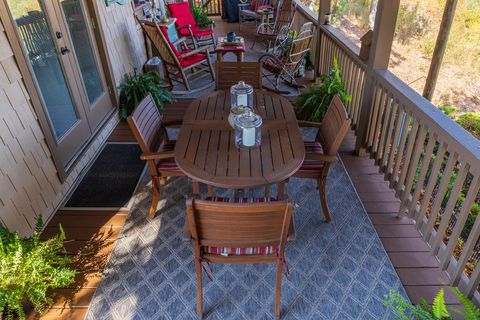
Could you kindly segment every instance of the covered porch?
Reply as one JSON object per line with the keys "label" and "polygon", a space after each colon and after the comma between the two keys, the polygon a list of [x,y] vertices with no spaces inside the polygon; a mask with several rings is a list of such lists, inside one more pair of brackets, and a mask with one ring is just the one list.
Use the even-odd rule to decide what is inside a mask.
{"label": "covered porch", "polygon": [[[345,82],[353,100],[345,105],[354,123],[339,152],[341,162],[335,165],[328,178],[328,200],[333,216],[332,223],[323,223],[315,182],[291,179],[286,188],[291,200],[298,205],[295,215],[297,239],[287,245],[286,254],[291,275],[282,288],[282,317],[294,319],[390,319],[395,315],[383,305],[384,295],[395,289],[408,297],[413,304],[424,298],[431,301],[440,288],[445,288],[447,305],[458,306],[459,302],[447,287],[461,283],[471,288],[473,279],[463,275],[456,280],[452,278],[461,270],[446,262],[458,260],[451,254],[446,258],[447,243],[435,241],[437,226],[431,225],[418,196],[428,191],[427,165],[421,162],[422,141],[430,146],[426,152],[439,152],[430,145],[458,141],[452,145],[459,147],[458,134],[471,141],[458,127],[448,134],[438,123],[452,121],[437,112],[436,108],[385,70],[369,68],[369,64],[359,59],[359,49],[332,26],[319,24],[309,10],[298,4],[295,23],[298,27],[306,21],[314,22],[319,31],[312,49],[318,73],[323,74],[330,70],[334,56],[338,59]],[[181,236],[184,223],[184,196],[193,192],[187,178],[172,178],[162,191],[162,204],[154,219],[146,219],[150,192],[149,177],[144,172],[126,214],[111,212],[112,216],[99,223],[93,221],[87,225],[78,226],[71,221],[71,230],[98,229],[93,238],[104,237],[112,243],[103,258],[108,262],[94,276],[94,284],[78,283],[78,288],[66,289],[68,299],[61,298],[48,315],[94,319],[104,316],[108,318],[192,318],[195,313],[194,275],[190,243],[182,241]],[[205,318],[271,318],[273,305],[272,269],[265,267],[245,266],[232,268],[214,266],[211,281],[205,281]],[[180,120],[192,100],[180,100],[166,107],[164,117],[168,120]],[[263,52],[262,44],[250,50],[256,28],[246,25],[240,33],[247,41],[246,62]],[[119,123],[109,141],[135,142],[125,123]],[[72,220],[71,216],[80,214],[65,207],[46,229]],[[217,35],[239,30],[237,24],[227,23],[215,17]],[[417,167],[427,188],[412,186]],[[372,91],[370,104],[365,102],[369,84]],[[309,77],[298,80],[308,86],[314,79]],[[398,123],[405,115],[412,118],[403,125]],[[228,190],[217,190],[219,196],[229,195]],[[427,133],[436,139],[428,144]],[[372,109],[368,113],[362,112],[365,105]],[[312,136],[313,132],[306,130],[304,136]],[[423,213],[425,222],[418,222]],[[404,154],[400,161],[397,154]],[[420,201],[418,207],[411,204]]]}

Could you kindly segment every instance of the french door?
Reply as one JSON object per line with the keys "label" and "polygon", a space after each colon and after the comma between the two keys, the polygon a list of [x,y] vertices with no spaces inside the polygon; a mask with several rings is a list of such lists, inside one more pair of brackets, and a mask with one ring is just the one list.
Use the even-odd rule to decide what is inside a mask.
{"label": "french door", "polygon": [[48,128],[42,128],[52,133],[55,156],[66,170],[82,147],[86,143],[112,107],[112,103],[94,39],[93,32],[85,2],[87,0],[5,0],[8,7],[34,83],[47,120]]}

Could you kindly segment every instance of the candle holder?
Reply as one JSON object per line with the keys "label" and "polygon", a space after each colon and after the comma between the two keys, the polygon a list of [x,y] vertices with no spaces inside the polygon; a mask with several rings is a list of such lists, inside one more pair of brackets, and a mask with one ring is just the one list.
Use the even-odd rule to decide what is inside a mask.
{"label": "candle holder", "polygon": [[228,118],[228,121],[231,127],[234,128],[235,128],[234,123],[235,117],[247,112],[251,112],[254,111],[250,108],[245,106],[237,106],[239,107],[231,108],[230,111]]}
{"label": "candle holder", "polygon": [[258,115],[250,111],[248,111],[234,118],[235,136],[235,143],[238,148],[250,148],[259,147],[261,144],[261,134],[262,118]]}
{"label": "candle holder", "polygon": [[232,86],[230,90],[231,96],[231,108],[235,108],[241,106],[245,106],[251,108],[253,107],[253,88],[252,86],[247,84],[243,81],[239,81],[239,83],[235,85]]}

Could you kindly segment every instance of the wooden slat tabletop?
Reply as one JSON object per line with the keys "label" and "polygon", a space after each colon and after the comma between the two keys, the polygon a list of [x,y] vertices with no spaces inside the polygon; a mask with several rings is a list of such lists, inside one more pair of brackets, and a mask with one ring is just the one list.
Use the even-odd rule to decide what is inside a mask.
{"label": "wooden slat tabletop", "polygon": [[288,100],[276,94],[256,89],[254,112],[262,116],[263,121],[262,130],[262,145],[258,148],[240,149],[235,146],[233,130],[227,121],[230,109],[230,92],[216,91],[191,103],[186,112],[175,147],[175,159],[180,169],[188,176],[196,181],[219,187],[235,189],[254,187],[282,182],[295,173],[301,165],[305,156],[303,141],[292,106]]}

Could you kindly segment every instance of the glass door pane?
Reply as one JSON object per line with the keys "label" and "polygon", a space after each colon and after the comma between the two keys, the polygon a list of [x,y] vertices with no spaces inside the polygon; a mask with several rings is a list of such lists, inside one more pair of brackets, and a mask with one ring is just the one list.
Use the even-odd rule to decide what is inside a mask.
{"label": "glass door pane", "polygon": [[57,52],[50,28],[45,15],[45,8],[37,1],[30,1],[8,0],[12,15],[17,25],[19,36],[24,45],[25,51],[36,81],[57,140],[60,140],[77,122],[79,118],[74,106],[73,100],[67,84]]}
{"label": "glass door pane", "polygon": [[102,80],[97,64],[85,19],[80,0],[63,0],[60,3],[73,46],[85,89],[87,94],[90,106],[103,95],[104,91]]}

